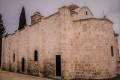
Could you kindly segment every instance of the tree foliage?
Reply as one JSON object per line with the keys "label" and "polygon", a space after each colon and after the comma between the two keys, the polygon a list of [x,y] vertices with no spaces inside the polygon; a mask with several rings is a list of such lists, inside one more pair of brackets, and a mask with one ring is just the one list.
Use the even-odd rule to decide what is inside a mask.
{"label": "tree foliage", "polygon": [[2,15],[0,13],[0,39],[5,32],[5,29],[2,18]]}
{"label": "tree foliage", "polygon": [[26,24],[26,19],[25,12],[25,8],[23,6],[20,16],[19,21],[19,25],[18,30],[23,29]]}
{"label": "tree foliage", "polygon": [[0,68],[1,66],[1,61],[2,49],[2,36],[5,32],[5,29],[2,18],[2,15],[0,13]]}

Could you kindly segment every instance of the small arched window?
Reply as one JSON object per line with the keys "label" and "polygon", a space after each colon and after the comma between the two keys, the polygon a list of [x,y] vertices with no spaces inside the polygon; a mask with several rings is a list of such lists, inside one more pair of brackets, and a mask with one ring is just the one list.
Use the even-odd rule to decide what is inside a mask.
{"label": "small arched window", "polygon": [[88,15],[88,12],[86,10],[86,15]]}
{"label": "small arched window", "polygon": [[13,54],[13,62],[15,62],[15,54]]}
{"label": "small arched window", "polygon": [[111,47],[111,56],[113,57],[114,56],[113,47],[112,45]]}
{"label": "small arched window", "polygon": [[34,61],[38,61],[38,51],[36,49],[34,52]]}

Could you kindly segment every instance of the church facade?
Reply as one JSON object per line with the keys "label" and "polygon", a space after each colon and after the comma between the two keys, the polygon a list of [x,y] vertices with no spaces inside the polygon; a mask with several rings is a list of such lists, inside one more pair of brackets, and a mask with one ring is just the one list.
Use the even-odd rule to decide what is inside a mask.
{"label": "church facade", "polygon": [[40,76],[44,77],[48,77],[66,80],[73,79],[106,79],[115,77],[117,74],[116,67],[117,69],[118,54],[119,50],[118,49],[118,37],[117,39],[118,34],[115,33],[113,29],[113,22],[104,16],[103,18],[95,18],[90,9],[86,6],[80,7],[76,5],[72,4],[72,5],[59,8],[58,12],[55,13],[47,17],[41,16],[40,12],[36,12],[32,17],[31,15],[31,25],[26,25],[24,29],[15,31],[15,33],[11,34],[10,33],[7,37],[3,36],[2,41],[3,39],[2,46],[2,69],[5,70],[16,72]]}

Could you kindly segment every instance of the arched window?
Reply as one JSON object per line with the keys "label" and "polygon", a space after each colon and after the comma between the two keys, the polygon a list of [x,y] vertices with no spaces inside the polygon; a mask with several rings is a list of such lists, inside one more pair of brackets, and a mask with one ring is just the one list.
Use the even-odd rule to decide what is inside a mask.
{"label": "arched window", "polygon": [[88,15],[88,12],[86,10],[86,15]]}
{"label": "arched window", "polygon": [[34,61],[38,61],[38,51],[36,49],[34,52]]}
{"label": "arched window", "polygon": [[112,45],[111,47],[111,56],[113,57],[114,56],[113,47]]}
{"label": "arched window", "polygon": [[15,62],[15,54],[13,54],[13,62]]}

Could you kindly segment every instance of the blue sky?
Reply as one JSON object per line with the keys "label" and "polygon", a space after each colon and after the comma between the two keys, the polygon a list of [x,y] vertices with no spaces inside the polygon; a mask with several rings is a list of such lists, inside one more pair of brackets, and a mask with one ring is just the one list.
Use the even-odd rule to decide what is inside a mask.
{"label": "blue sky", "polygon": [[[86,5],[90,8],[93,13],[95,17],[99,17],[99,18],[103,17],[103,11],[104,9],[104,13],[108,19],[109,17],[109,19],[114,22],[114,30],[118,33],[120,34],[120,0],[0,0],[0,12],[3,16],[4,26],[5,24],[6,30],[9,33],[13,33],[16,29],[17,31],[19,21],[19,17],[21,10],[23,6],[25,7],[26,15],[28,26],[31,22],[30,17],[35,13],[33,12],[39,11],[43,16],[47,16],[57,11],[59,7],[66,5],[66,6],[72,4],[72,3],[75,4],[79,5],[80,7],[85,5],[85,1],[86,3]],[[120,43],[120,35],[119,37],[119,45]]]}

